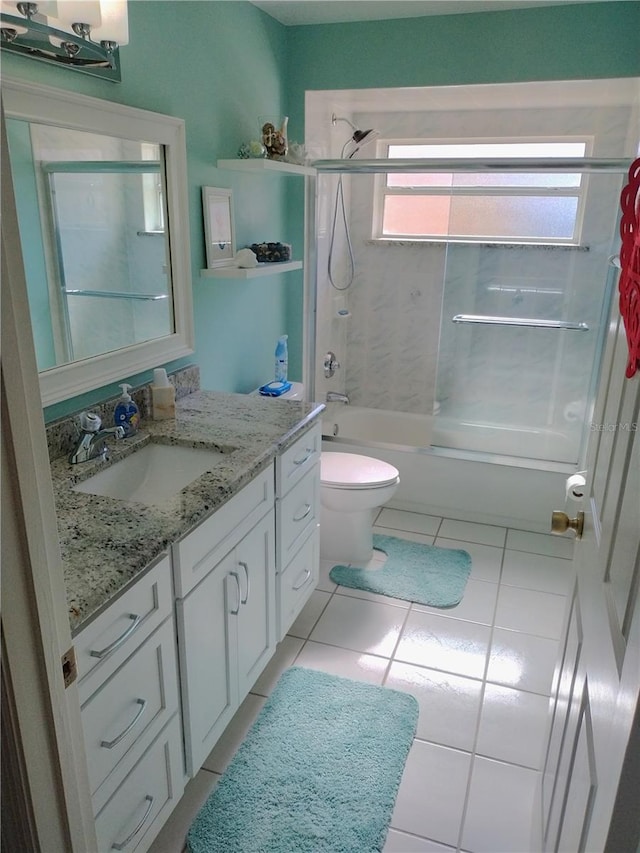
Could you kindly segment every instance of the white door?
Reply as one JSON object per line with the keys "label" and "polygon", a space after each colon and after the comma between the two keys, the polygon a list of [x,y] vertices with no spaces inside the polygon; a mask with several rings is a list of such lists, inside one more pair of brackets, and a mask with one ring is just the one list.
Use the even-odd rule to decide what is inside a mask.
{"label": "white door", "polygon": [[[582,507],[585,515],[583,537],[576,544],[576,588],[568,619],[566,642],[558,682],[548,755],[542,782],[542,830],[545,850],[596,853],[604,850],[616,804],[616,795],[638,701],[640,682],[640,606],[637,599],[640,571],[640,373],[631,379],[624,378],[627,355],[626,338],[614,299],[598,397],[592,423],[587,459],[587,485]],[[627,838],[624,849],[636,850],[638,839]]]}

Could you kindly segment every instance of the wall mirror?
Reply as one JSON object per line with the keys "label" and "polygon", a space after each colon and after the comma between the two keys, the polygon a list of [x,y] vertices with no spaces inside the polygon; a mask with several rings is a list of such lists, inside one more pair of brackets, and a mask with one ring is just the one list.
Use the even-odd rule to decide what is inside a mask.
{"label": "wall mirror", "polygon": [[41,86],[3,80],[3,101],[30,310],[43,405],[51,404],[193,352],[193,330],[184,124],[182,120]]}

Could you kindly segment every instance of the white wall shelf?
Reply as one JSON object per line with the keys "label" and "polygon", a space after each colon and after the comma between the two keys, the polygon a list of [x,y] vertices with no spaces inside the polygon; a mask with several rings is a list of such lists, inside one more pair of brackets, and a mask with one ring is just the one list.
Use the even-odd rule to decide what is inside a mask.
{"label": "white wall shelf", "polygon": [[298,165],[282,161],[271,160],[267,158],[257,158],[241,159],[222,159],[217,161],[217,167],[235,171],[250,172],[259,172],[266,173],[271,172],[291,175],[312,176],[316,174],[315,167]]}
{"label": "white wall shelf", "polygon": [[203,278],[236,279],[247,279],[278,274],[303,269],[303,261],[291,261],[289,262],[261,263],[256,267],[247,269],[235,267],[221,267],[209,269],[202,269],[199,274]]}

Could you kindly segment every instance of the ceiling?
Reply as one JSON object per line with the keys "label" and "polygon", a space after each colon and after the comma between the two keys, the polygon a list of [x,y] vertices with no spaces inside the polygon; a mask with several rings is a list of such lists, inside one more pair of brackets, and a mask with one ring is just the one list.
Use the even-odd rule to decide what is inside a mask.
{"label": "ceiling", "polygon": [[253,4],[285,25],[289,26],[419,17],[430,15],[445,15],[537,7],[566,5],[570,3],[596,2],[600,0],[253,0]]}

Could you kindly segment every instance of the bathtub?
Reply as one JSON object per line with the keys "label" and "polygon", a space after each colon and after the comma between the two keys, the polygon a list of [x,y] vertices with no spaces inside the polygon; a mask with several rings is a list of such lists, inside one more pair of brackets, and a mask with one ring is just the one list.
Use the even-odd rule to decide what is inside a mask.
{"label": "bathtub", "polygon": [[[323,414],[323,446],[325,450],[349,452],[375,456],[395,466],[400,471],[400,485],[390,506],[401,509],[540,532],[549,532],[551,511],[565,507],[565,478],[576,470],[576,465],[512,456],[504,451],[522,451],[522,446],[539,449],[557,447],[564,437],[554,433],[543,435],[534,431],[513,431],[514,435],[500,436],[494,452],[478,451],[477,446],[487,447],[487,435],[475,425],[449,425],[445,418],[394,412],[330,403]],[[454,448],[437,446],[437,441],[446,434]]]}

